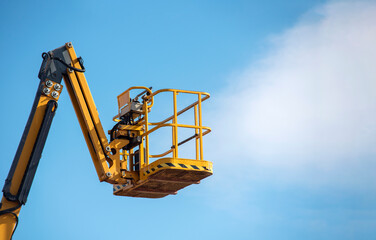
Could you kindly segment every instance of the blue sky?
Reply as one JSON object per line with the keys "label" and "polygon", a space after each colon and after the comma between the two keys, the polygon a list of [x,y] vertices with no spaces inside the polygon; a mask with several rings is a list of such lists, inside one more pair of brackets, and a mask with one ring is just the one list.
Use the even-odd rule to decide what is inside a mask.
{"label": "blue sky", "polygon": [[155,89],[173,88],[209,91],[213,97],[205,104],[205,122],[214,129],[205,142],[205,158],[214,163],[214,175],[201,183],[183,190],[178,195],[156,200],[115,197],[109,184],[99,182],[67,92],[63,93],[59,101],[59,107],[26,206],[22,208],[19,226],[13,239],[99,239],[103,238],[186,239],[374,239],[376,226],[376,190],[374,186],[376,129],[375,122],[376,103],[375,69],[372,65],[376,57],[375,1],[295,1],[113,1],[109,3],[97,1],[36,2],[4,1],[0,2],[0,67],[2,74],[0,98],[3,158],[0,162],[0,182],[5,180],[30,110],[37,85],[42,52],[51,50],[71,40],[78,54],[85,59],[86,76],[98,109],[104,129],[113,127],[112,116],[116,114],[116,96],[132,85],[151,86]]}

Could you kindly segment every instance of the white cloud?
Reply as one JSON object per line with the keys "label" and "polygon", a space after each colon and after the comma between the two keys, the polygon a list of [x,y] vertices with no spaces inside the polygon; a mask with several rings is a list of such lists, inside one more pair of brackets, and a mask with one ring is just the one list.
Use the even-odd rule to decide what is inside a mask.
{"label": "white cloud", "polygon": [[[313,178],[320,184],[333,184],[354,182],[363,183],[370,180],[376,170],[375,158],[376,152],[376,3],[361,1],[336,1],[324,5],[306,14],[301,21],[281,35],[272,38],[273,47],[266,57],[251,66],[236,77],[232,77],[229,86],[219,94],[214,94],[212,98],[219,103],[210,114],[213,133],[207,140],[208,159],[213,160],[216,172],[222,178],[237,176],[237,181],[241,182],[245,175],[239,175],[239,170],[248,176],[257,176],[257,169],[282,180],[306,181]],[[227,146],[219,150],[218,146]]]}

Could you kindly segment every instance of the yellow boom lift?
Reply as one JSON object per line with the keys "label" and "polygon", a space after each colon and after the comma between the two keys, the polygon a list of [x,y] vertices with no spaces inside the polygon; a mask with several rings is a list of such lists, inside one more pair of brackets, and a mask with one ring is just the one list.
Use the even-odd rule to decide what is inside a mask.
{"label": "yellow boom lift", "polygon": [[[104,181],[113,184],[113,195],[149,198],[159,198],[174,194],[179,190],[192,184],[196,184],[212,174],[212,163],[203,159],[203,136],[210,132],[210,128],[202,125],[201,103],[209,98],[209,94],[204,92],[190,91],[171,89],[164,89],[152,92],[151,88],[136,86],[128,89],[117,97],[118,105],[118,113],[113,119],[116,123],[109,132],[110,140],[109,142],[101,124],[95,104],[84,75],[85,70],[82,58],[77,56],[70,41],[63,46],[47,53],[42,53],[43,61],[38,76],[40,80],[33,106],[3,189],[3,196],[0,206],[0,240],[10,240],[17,225],[21,206],[25,204],[28,196],[53,118],[58,107],[57,103],[63,88],[61,84],[62,78],[69,94],[100,181]],[[161,154],[151,155],[149,151],[149,135],[161,128],[172,128],[172,146]],[[172,112],[170,117],[158,122],[149,122],[149,115],[157,97],[165,92],[172,95]],[[188,159],[179,157],[179,146],[191,140],[195,140],[195,159]],[[180,93],[194,95],[196,100],[191,104],[181,110],[177,108],[177,97]],[[189,110],[193,111],[194,125],[178,124],[178,116]],[[178,131],[181,127],[191,129],[194,134],[186,139],[178,142]]]}

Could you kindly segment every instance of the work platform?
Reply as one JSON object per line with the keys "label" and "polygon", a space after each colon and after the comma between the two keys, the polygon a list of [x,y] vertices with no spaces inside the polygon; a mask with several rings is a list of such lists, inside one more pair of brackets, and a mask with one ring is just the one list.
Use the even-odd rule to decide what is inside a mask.
{"label": "work platform", "polygon": [[[140,87],[132,87],[127,90],[118,96],[118,113],[113,120],[119,123],[115,129],[109,132],[112,138],[116,138],[112,145],[121,150],[118,154],[120,162],[118,168],[126,182],[113,185],[113,195],[148,198],[161,198],[170,195],[174,195],[180,190],[190,185],[200,183],[201,180],[213,174],[212,166],[212,162],[203,160],[203,136],[210,133],[211,129],[202,125],[202,119],[201,106],[202,102],[209,98],[209,94],[204,92],[190,91],[171,89],[164,89],[152,92],[150,88]],[[172,94],[172,115],[164,120],[157,122],[150,122],[149,116],[151,113],[151,109],[155,102],[154,98],[162,93]],[[170,128],[172,137],[170,148],[159,154],[150,154],[149,146],[150,142],[149,135],[161,128]],[[188,142],[193,142],[192,149],[195,153],[195,159],[189,159],[179,156],[179,149]],[[187,94],[197,99],[180,111],[177,106],[177,95],[181,96]],[[178,124],[178,116],[190,110],[193,114],[192,118],[193,124]],[[139,136],[139,142],[132,148],[128,151],[124,151],[130,144],[124,146],[125,139],[135,139],[135,136]],[[192,135],[184,140],[178,141],[178,133],[181,128],[191,131]],[[131,98],[130,90],[143,90],[135,97]],[[160,103],[166,104],[162,100]]]}
{"label": "work platform", "polygon": [[200,183],[201,180],[211,175],[212,175],[212,162],[206,161],[183,159],[164,158],[156,161],[141,170],[142,175],[146,177],[146,179],[142,181],[142,180],[136,185],[132,184],[130,180],[127,184],[115,185],[113,189],[115,195],[124,196],[150,198],[161,198],[170,195],[175,195],[178,191],[190,185]]}

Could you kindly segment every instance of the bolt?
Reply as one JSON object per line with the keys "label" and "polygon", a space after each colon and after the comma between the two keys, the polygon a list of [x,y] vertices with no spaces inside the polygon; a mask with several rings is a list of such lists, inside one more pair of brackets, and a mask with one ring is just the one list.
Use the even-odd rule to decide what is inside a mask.
{"label": "bolt", "polygon": [[54,91],[51,93],[51,96],[54,98],[58,98],[59,94],[58,92]]}
{"label": "bolt", "polygon": [[111,151],[111,149],[108,145],[105,149],[107,150],[105,151],[109,151],[107,152]]}
{"label": "bolt", "polygon": [[70,42],[68,42],[67,45],[70,49],[72,47],[72,43]]}
{"label": "bolt", "polygon": [[45,95],[49,95],[50,93],[50,89],[49,88],[45,88],[44,87],[43,92]]}
{"label": "bolt", "polygon": [[59,84],[55,84],[54,87],[55,90],[57,91],[61,90],[61,85]]}
{"label": "bolt", "polygon": [[68,71],[71,73],[74,71],[70,68],[68,68]]}
{"label": "bolt", "polygon": [[53,83],[51,80],[47,80],[46,82],[46,86],[49,88],[52,87]]}
{"label": "bolt", "polygon": [[109,172],[107,172],[106,175],[107,177],[111,177],[111,173]]}

